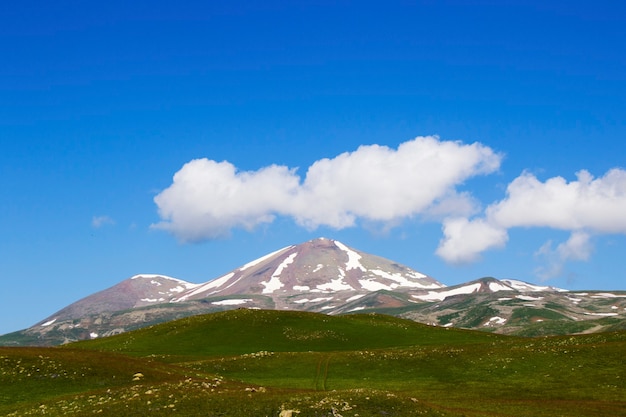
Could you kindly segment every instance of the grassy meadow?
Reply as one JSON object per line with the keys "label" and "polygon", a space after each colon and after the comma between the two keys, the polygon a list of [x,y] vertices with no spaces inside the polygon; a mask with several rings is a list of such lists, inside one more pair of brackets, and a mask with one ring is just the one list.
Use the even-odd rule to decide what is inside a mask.
{"label": "grassy meadow", "polygon": [[330,316],[312,313],[257,310],[235,310],[226,312],[191,317],[116,336],[71,344],[56,348],[0,348],[0,415],[13,416],[47,415],[52,416],[135,416],[156,415],[189,416],[343,416],[621,416],[626,416],[626,332],[554,337],[525,338],[430,326],[383,315]]}

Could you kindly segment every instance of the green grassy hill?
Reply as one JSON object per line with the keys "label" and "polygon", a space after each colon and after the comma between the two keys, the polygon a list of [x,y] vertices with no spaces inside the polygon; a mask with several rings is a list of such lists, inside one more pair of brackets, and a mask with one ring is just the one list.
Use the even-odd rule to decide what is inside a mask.
{"label": "green grassy hill", "polygon": [[307,312],[241,309],[200,316],[191,317],[107,338],[75,343],[68,345],[74,348],[105,350],[125,353],[136,356],[154,355],[192,357],[241,355],[261,351],[287,352],[326,351],[349,351],[361,349],[377,349],[424,345],[461,345],[507,339],[503,336],[458,329],[443,329],[389,316],[379,314],[332,316]]}
{"label": "green grassy hill", "polygon": [[67,345],[61,348],[0,348],[0,415],[19,416],[37,415],[114,416],[175,415],[180,416],[340,416],[344,417],[389,416],[626,416],[626,331],[565,337],[522,338],[428,326],[384,315],[330,316],[312,313],[253,310],[236,310],[188,318],[112,337]]}

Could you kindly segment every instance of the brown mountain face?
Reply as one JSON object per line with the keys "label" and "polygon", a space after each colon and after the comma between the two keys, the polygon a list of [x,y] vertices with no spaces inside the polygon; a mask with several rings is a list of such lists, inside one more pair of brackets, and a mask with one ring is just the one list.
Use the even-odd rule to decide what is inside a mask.
{"label": "brown mountain face", "polygon": [[0,345],[54,345],[76,340],[106,336],[182,317],[236,308],[302,310],[332,314],[360,312],[381,312],[435,325],[450,326],[525,335],[561,334],[619,329],[626,328],[626,292],[571,292],[547,286],[538,286],[520,281],[485,278],[449,287],[428,276],[387,259],[361,252],[335,240],[320,238],[278,250],[246,264],[216,279],[200,284],[160,275],[137,275],[109,288],[77,301],[28,329],[0,337]]}
{"label": "brown mountain face", "polygon": [[320,238],[299,245],[286,247],[249,263],[220,278],[190,289],[174,299],[174,302],[203,299],[208,297],[227,296],[238,294],[251,294],[271,297],[279,307],[310,303],[310,298],[330,298],[342,301],[355,296],[381,290],[398,291],[435,289],[446,287],[432,278],[386,259],[363,253],[348,247],[338,241]]}
{"label": "brown mountain face", "polygon": [[374,291],[385,290],[389,291],[432,290],[446,287],[432,278],[386,259],[356,251],[335,240],[321,238],[278,250],[246,264],[221,277],[202,284],[195,284],[162,275],[137,275],[107,289],[87,297],[65,308],[42,321],[38,325],[55,320],[79,319],[89,315],[108,313],[168,303],[182,303],[220,297],[225,299],[222,305],[237,305],[246,306],[247,302],[233,300],[232,295],[254,295],[270,299],[278,306],[302,307],[306,304],[317,303],[310,298],[335,299],[340,302],[358,295],[364,295]]}
{"label": "brown mountain face", "polygon": [[109,288],[84,298],[66,307],[38,324],[50,323],[53,319],[59,321],[77,319],[87,316],[143,307],[157,303],[168,302],[177,295],[195,285],[184,281],[161,275],[137,275]]}
{"label": "brown mountain face", "polygon": [[234,308],[271,308],[331,312],[357,299],[378,291],[434,290],[445,286],[430,277],[389,260],[355,250],[335,240],[320,238],[297,245],[285,247],[246,264],[219,278],[200,284],[196,284],[161,275],[137,275],[109,288],[79,300],[24,331],[30,344],[55,344],[80,339],[100,337],[184,316]]}

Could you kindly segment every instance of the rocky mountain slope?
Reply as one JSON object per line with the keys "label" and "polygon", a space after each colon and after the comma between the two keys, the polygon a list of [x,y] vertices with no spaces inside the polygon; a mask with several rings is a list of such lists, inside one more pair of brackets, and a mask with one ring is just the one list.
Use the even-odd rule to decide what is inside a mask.
{"label": "rocky mountain slope", "polygon": [[533,335],[578,333],[623,328],[626,321],[626,292],[571,292],[546,286],[539,286],[519,281],[485,278],[449,288],[433,278],[387,259],[364,253],[331,239],[321,238],[281,249],[246,264],[219,278],[199,284],[159,275],[137,275],[70,305],[28,329],[0,337],[0,345],[36,344],[49,345],[110,335],[186,316],[235,308],[287,309],[340,314],[358,312],[381,312],[435,325],[460,327],[507,333]]}

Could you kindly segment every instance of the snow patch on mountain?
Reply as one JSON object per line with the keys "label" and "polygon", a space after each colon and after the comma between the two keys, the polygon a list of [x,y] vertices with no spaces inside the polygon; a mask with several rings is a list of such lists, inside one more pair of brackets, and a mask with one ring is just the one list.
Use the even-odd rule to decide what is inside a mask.
{"label": "snow patch on mountain", "polygon": [[391,290],[391,287],[373,279],[363,279],[358,281],[363,289],[369,291],[390,290]]}
{"label": "snow patch on mountain", "polygon": [[171,301],[173,302],[179,302],[184,301],[193,296],[204,292],[214,288],[217,288],[225,284],[234,276],[234,271],[228,274],[216,279],[203,284],[198,285],[194,290],[185,294],[179,298]]}
{"label": "snow patch on mountain", "polygon": [[[344,276],[340,276],[336,279],[331,279],[331,281],[327,283],[318,285],[316,287],[318,290],[326,292],[329,291],[341,291],[354,290],[354,288],[348,284],[344,282]],[[343,272],[340,268],[340,273]]]}
{"label": "snow patch on mountain", "polygon": [[41,323],[41,327],[46,327],[51,325],[56,322],[56,318],[53,319],[48,321],[42,324]]}
{"label": "snow patch on mountain", "polygon": [[336,246],[340,249],[344,251],[348,256],[348,260],[346,264],[346,270],[359,269],[364,272],[368,270],[358,261],[363,257],[357,253],[338,241],[333,241]]}
{"label": "snow patch on mountain", "polygon": [[503,325],[505,324],[507,320],[504,318],[497,316],[493,316],[495,317],[491,317],[484,325],[486,327],[488,327],[494,325]]}
{"label": "snow patch on mountain", "polygon": [[598,293],[590,296],[592,297],[590,298],[626,298],[626,295],[618,295],[611,293]]}
{"label": "snow patch on mountain", "polygon": [[442,301],[446,298],[450,296],[464,294],[470,294],[479,291],[481,287],[481,283],[475,283],[468,285],[459,287],[444,291],[431,291],[427,294],[421,295],[412,295],[412,297],[425,301]]}
{"label": "snow patch on mountain", "polygon": [[310,303],[328,301],[333,300],[334,297],[317,297],[319,298],[311,299],[306,299],[306,298],[294,301],[294,303],[301,304],[306,303]]}
{"label": "snow patch on mountain", "polygon": [[513,288],[510,287],[497,282],[489,282],[489,287],[490,291],[494,292],[503,291],[511,291]]}
{"label": "snow patch on mountain", "polygon": [[[419,282],[412,281],[408,279],[403,275],[398,273],[389,273],[378,269],[374,269],[369,271],[371,273],[378,276],[397,282],[397,284],[393,284],[387,289],[392,289],[396,288],[400,286],[404,287],[417,288],[441,288],[438,284],[433,284],[425,285]],[[423,278],[427,276],[420,274],[412,274],[415,275],[422,275],[415,278]]]}
{"label": "snow patch on mountain", "polygon": [[553,287],[547,286],[541,286],[530,284],[522,281],[507,279],[501,280],[501,281],[501,282],[520,292],[532,292],[551,291],[568,292],[568,290],[561,289]]}
{"label": "snow patch on mountain", "polygon": [[282,252],[288,249],[290,249],[294,246],[288,246],[268,254],[252,261],[239,268],[240,271],[243,271],[252,267]]}
{"label": "snow patch on mountain", "polygon": [[213,302],[210,304],[221,306],[228,306],[245,304],[254,300],[250,299],[227,299],[225,300],[224,300]]}
{"label": "snow patch on mountain", "polygon": [[143,302],[154,303],[161,302],[165,302],[165,299],[163,298],[157,298],[159,299],[151,298],[144,298],[139,300]]}
{"label": "snow patch on mountain", "polygon": [[347,302],[349,302],[354,301],[361,298],[365,296],[365,294],[359,294],[354,296],[347,298],[346,301]]}
{"label": "snow patch on mountain", "polygon": [[130,278],[131,280],[142,279],[150,279],[152,284],[157,285],[157,286],[162,285],[159,281],[156,281],[156,279],[161,278],[162,279],[174,281],[184,286],[194,286],[198,284],[193,284],[183,280],[163,275],[153,274],[139,274]]}
{"label": "snow patch on mountain", "polygon": [[280,276],[285,268],[287,268],[294,260],[297,255],[297,252],[291,254],[286,258],[283,261],[276,269],[272,275],[269,281],[263,281],[259,283],[265,287],[261,294],[270,294],[284,286],[280,279]]}
{"label": "snow patch on mountain", "polygon": [[539,301],[543,299],[545,297],[535,297],[523,295],[517,295],[516,298],[521,300],[528,301]]}

